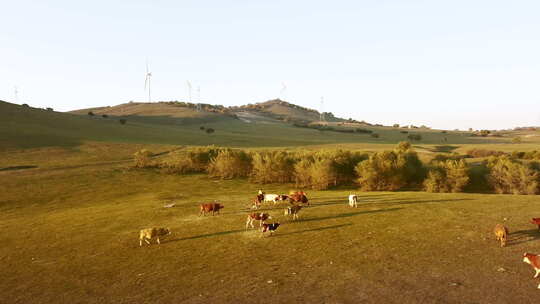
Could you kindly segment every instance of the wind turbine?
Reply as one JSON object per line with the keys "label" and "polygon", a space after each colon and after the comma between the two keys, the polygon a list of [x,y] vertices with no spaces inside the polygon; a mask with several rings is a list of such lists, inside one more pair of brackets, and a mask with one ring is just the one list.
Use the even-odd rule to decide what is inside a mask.
{"label": "wind turbine", "polygon": [[14,86],[14,92],[15,102],[18,103],[19,97],[18,92],[19,94],[18,87],[16,86]]}
{"label": "wind turbine", "polygon": [[188,79],[186,82],[186,83],[188,91],[188,102],[192,103],[191,102],[191,97],[192,93],[191,95],[192,87],[191,83]]}
{"label": "wind turbine", "polygon": [[324,97],[321,97],[321,102],[320,100],[321,106],[320,117],[320,121],[325,121],[324,104]]}
{"label": "wind turbine", "polygon": [[282,83],[282,87],[280,91],[280,96],[281,100],[285,101],[286,97],[285,95],[287,88],[286,84],[283,81]]}
{"label": "wind turbine", "polygon": [[149,66],[148,61],[147,59],[146,66],[145,84],[145,90],[146,90],[148,86],[148,102],[151,102],[151,80],[152,74],[149,70]]}

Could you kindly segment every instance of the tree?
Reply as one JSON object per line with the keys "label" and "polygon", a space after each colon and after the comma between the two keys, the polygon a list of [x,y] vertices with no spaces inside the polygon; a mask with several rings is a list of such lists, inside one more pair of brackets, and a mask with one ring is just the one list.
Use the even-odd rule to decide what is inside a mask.
{"label": "tree", "polygon": [[94,113],[91,111],[90,110],[87,114],[90,116],[94,116]]}
{"label": "tree", "polygon": [[125,119],[119,119],[120,124],[124,125],[125,123],[126,125],[127,120]]}
{"label": "tree", "polygon": [[514,137],[512,141],[512,142],[518,144],[516,143],[520,143],[522,142],[521,137]]}
{"label": "tree", "polygon": [[214,133],[215,130],[212,128],[207,128],[206,131],[207,134],[211,134]]}
{"label": "tree", "polygon": [[469,168],[467,164],[463,159],[457,160],[448,159],[444,161],[435,162],[433,166],[429,171],[428,175],[424,183],[424,187],[427,192],[450,192],[454,193],[458,192],[462,192],[465,187],[469,182],[469,173],[468,175]]}
{"label": "tree", "polygon": [[393,128],[398,128],[401,126],[398,124],[393,124]]}

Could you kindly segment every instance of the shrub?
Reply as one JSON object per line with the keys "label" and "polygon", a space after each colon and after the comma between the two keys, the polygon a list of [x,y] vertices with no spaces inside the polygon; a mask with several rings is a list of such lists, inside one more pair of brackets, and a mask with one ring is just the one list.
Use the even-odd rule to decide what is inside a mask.
{"label": "shrub", "polygon": [[427,192],[462,192],[469,182],[468,167],[467,163],[463,160],[447,160],[445,161],[436,162],[432,168],[430,168],[428,175],[424,183],[424,187]]}
{"label": "shrub", "polygon": [[184,174],[189,173],[197,173],[206,172],[209,164],[213,158],[215,158],[222,149],[216,148],[212,146],[207,147],[199,147],[184,151],[179,151],[172,154],[161,163],[160,166],[165,172],[170,173]]}
{"label": "shrub", "polygon": [[211,160],[208,166],[208,172],[211,177],[217,177],[223,179],[230,179],[240,177],[247,177],[251,170],[251,158],[246,152],[238,150],[225,149],[218,152],[217,156]]}
{"label": "shrub", "polygon": [[393,151],[388,151],[378,152],[372,155],[369,159],[358,164],[356,170],[358,177],[357,182],[363,190],[371,191],[375,190],[379,191],[390,190],[388,191],[398,190],[408,186],[415,186],[421,182],[425,174],[423,166],[416,153],[411,149],[404,151],[397,149]]}
{"label": "shrub", "polygon": [[468,155],[475,158],[479,158],[493,156],[501,156],[507,154],[501,151],[488,150],[484,149],[471,149],[466,152],[467,154]]}
{"label": "shrub", "polygon": [[126,125],[127,120],[125,119],[119,119],[120,124],[124,125],[125,123]]}
{"label": "shrub", "polygon": [[87,114],[90,116],[94,116],[95,114],[91,111],[90,110]]}
{"label": "shrub", "polygon": [[256,152],[253,154],[252,169],[250,176],[250,180],[257,183],[287,183],[293,181],[294,163],[294,157],[289,153],[281,151],[276,151],[274,152]]}
{"label": "shrub", "polygon": [[412,144],[411,146],[410,142],[404,141],[398,143],[395,149],[398,151],[404,152],[409,150],[412,149]]}
{"label": "shrub", "polygon": [[108,118],[108,115],[106,114],[102,114],[102,118]]}
{"label": "shrub", "polygon": [[512,139],[512,143],[520,143],[522,142],[521,137],[515,137]]}
{"label": "shrub", "polygon": [[24,107],[29,108],[29,105],[25,103],[20,106]]}
{"label": "shrub", "polygon": [[201,130],[205,130],[205,127],[204,126],[200,126],[199,130],[200,129]]}
{"label": "shrub", "polygon": [[537,194],[539,191],[539,187],[540,175],[534,164],[526,165],[507,156],[500,156],[496,157],[491,157],[487,162],[487,167],[489,168],[488,181],[489,183],[496,193],[503,194]]}
{"label": "shrub", "polygon": [[359,133],[368,134],[370,134],[374,132],[371,130],[360,128],[357,128],[356,127],[355,132]]}
{"label": "shrub", "polygon": [[49,111],[54,111],[53,108],[49,107],[47,107],[46,110]]}
{"label": "shrub", "polygon": [[212,128],[207,128],[206,131],[207,134],[211,134],[215,132],[216,131]]}
{"label": "shrub", "polygon": [[423,137],[419,134],[410,134],[406,137],[410,140],[415,141],[420,141],[422,138]]}
{"label": "shrub", "polygon": [[398,128],[401,126],[398,124],[393,124],[393,128]]}
{"label": "shrub", "polygon": [[370,136],[373,138],[378,138],[381,136],[377,133],[372,133]]}
{"label": "shrub", "polygon": [[151,159],[153,155],[153,153],[145,149],[140,150],[135,153],[134,154],[134,167],[139,168],[144,168],[155,167],[155,165],[153,164]]}

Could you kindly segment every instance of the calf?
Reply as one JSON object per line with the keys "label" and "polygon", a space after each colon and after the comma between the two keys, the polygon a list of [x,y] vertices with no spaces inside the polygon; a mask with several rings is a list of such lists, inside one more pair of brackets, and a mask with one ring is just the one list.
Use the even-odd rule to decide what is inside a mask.
{"label": "calf", "polygon": [[494,233],[495,235],[497,240],[501,242],[500,243],[501,247],[504,247],[506,245],[508,234],[508,230],[505,226],[501,224],[497,224],[494,229]]}
{"label": "calf", "polygon": [[278,223],[266,224],[267,223],[263,224],[263,225],[261,229],[262,234],[264,237],[265,232],[269,231],[270,232],[270,236],[274,234],[272,233],[277,230],[277,229],[280,225],[279,221]]}
{"label": "calf", "polygon": [[260,226],[262,226],[265,221],[272,218],[271,217],[268,213],[259,213],[255,212],[248,215],[246,223],[246,228],[247,230],[250,225],[254,229],[253,222],[257,220],[260,221]]}
{"label": "calf", "polygon": [[285,209],[284,215],[292,215],[294,220],[298,219],[298,214],[302,207],[301,205],[294,205],[291,207],[287,207],[289,208]]}
{"label": "calf", "polygon": [[148,228],[140,230],[139,238],[140,242],[140,246],[142,246],[143,239],[147,244],[150,244],[149,240],[151,240],[155,237],[157,239],[157,243],[160,244],[160,240],[159,237],[161,236],[170,235],[171,233],[170,229],[168,228]]}
{"label": "calf", "polygon": [[539,230],[540,230],[540,218],[532,218],[531,223],[537,225]]}
{"label": "calf", "polygon": [[[537,278],[540,274],[540,260],[538,255],[529,253],[524,253],[523,256],[523,262],[524,262],[532,266],[535,271],[535,276],[534,274],[533,278]],[[540,284],[539,287],[540,289]]]}
{"label": "calf", "polygon": [[206,215],[206,213],[208,213],[212,212],[212,215],[217,212],[219,215],[219,210],[224,208],[224,206],[218,203],[204,203],[200,205],[200,212],[199,216],[202,215]]}
{"label": "calf", "polygon": [[307,197],[305,192],[301,191],[303,192],[295,192],[289,196],[289,202],[292,204],[297,203],[301,203],[309,205],[309,201]]}
{"label": "calf", "polygon": [[358,196],[354,194],[350,194],[349,197],[349,206],[351,207],[355,207],[356,209],[357,205]]}

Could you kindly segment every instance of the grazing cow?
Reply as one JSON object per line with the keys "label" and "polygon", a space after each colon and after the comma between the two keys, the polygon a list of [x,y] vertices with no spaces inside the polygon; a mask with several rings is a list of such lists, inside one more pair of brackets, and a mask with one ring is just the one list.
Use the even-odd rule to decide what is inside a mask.
{"label": "grazing cow", "polygon": [[[523,262],[524,262],[532,266],[535,271],[535,276],[534,274],[533,278],[537,278],[540,274],[540,260],[538,255],[529,253],[524,253],[523,256]],[[540,284],[539,287],[540,289]]]}
{"label": "grazing cow", "polygon": [[309,202],[305,192],[301,191],[303,192],[295,192],[288,197],[291,204],[297,203],[301,203],[309,205]]}
{"label": "grazing cow", "polygon": [[350,207],[354,207],[356,208],[357,206],[358,196],[354,194],[350,194],[349,197],[349,205]]}
{"label": "grazing cow", "polygon": [[262,226],[265,221],[272,218],[271,217],[268,213],[261,213],[255,212],[248,215],[246,223],[246,228],[247,230],[250,225],[254,229],[253,222],[257,220],[260,221],[260,226]]}
{"label": "grazing cow", "polygon": [[287,207],[289,208],[285,209],[284,215],[292,215],[294,220],[298,219],[298,214],[302,207],[301,205],[294,205],[291,207]]}
{"label": "grazing cow", "polygon": [[212,215],[217,212],[219,215],[219,210],[224,208],[225,207],[221,204],[217,203],[204,203],[200,205],[200,212],[199,216],[202,215],[206,215],[206,213],[208,213],[212,212]]}
{"label": "grazing cow", "polygon": [[494,229],[494,233],[496,237],[497,240],[500,241],[501,245],[501,247],[504,247],[506,244],[507,239],[508,235],[508,230],[505,226],[501,224],[497,224]]}
{"label": "grazing cow", "polygon": [[532,218],[531,223],[537,225],[539,230],[540,230],[540,218]]}
{"label": "grazing cow", "polygon": [[269,231],[270,232],[270,236],[274,234],[272,233],[277,230],[277,229],[280,225],[279,221],[278,223],[267,224],[265,223],[261,229],[262,234],[264,237],[265,232]]}
{"label": "grazing cow", "polygon": [[281,195],[275,194],[264,194],[264,198],[263,201],[266,202],[274,202],[272,203],[276,204],[276,202],[281,200]]}
{"label": "grazing cow", "polygon": [[160,240],[159,237],[161,236],[170,235],[171,233],[170,229],[168,228],[148,228],[140,230],[139,241],[140,239],[140,246],[142,246],[143,239],[147,244],[150,244],[149,240],[151,240],[155,237],[157,239],[157,243],[160,244]]}

